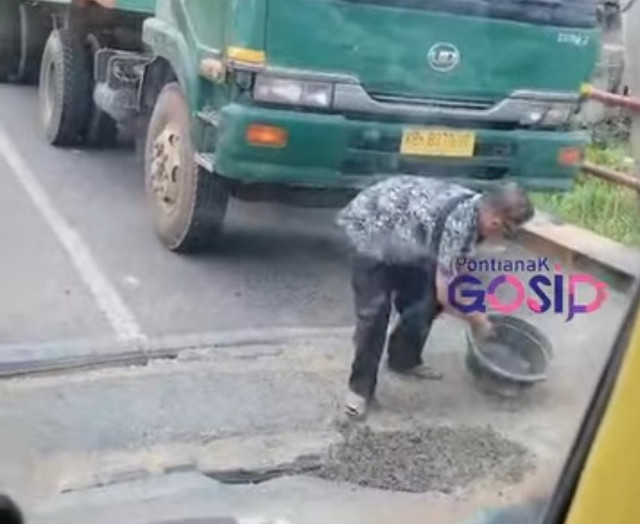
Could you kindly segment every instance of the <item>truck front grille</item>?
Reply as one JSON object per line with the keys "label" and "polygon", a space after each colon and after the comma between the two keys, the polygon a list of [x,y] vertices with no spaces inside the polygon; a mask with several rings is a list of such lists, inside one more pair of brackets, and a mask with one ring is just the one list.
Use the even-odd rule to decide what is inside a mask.
{"label": "truck front grille", "polygon": [[445,109],[459,109],[480,111],[490,109],[496,102],[485,100],[449,99],[443,99],[412,97],[391,95],[374,93],[369,93],[372,98],[377,101],[387,103],[396,103],[406,105],[414,105],[422,107],[431,107]]}

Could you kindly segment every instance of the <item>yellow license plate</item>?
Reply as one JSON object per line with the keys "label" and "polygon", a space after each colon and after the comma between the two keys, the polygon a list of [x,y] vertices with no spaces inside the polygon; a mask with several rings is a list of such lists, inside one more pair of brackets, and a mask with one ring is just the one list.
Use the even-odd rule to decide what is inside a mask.
{"label": "yellow license plate", "polygon": [[475,133],[470,131],[457,131],[438,129],[413,129],[404,129],[400,150],[401,154],[414,155],[434,156],[457,157],[472,157],[474,152],[475,140]]}

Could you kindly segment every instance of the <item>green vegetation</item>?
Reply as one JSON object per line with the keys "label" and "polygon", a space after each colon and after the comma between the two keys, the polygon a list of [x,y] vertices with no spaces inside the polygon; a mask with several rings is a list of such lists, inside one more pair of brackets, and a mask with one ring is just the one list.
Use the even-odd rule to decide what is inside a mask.
{"label": "green vegetation", "polygon": [[[578,178],[574,189],[571,193],[553,194],[533,194],[535,206],[565,221],[585,228],[612,239],[626,244],[640,246],[640,197],[635,191],[607,182],[586,174],[581,174]],[[595,145],[588,148],[587,157],[590,162],[620,171],[630,172],[631,168],[624,147]]]}

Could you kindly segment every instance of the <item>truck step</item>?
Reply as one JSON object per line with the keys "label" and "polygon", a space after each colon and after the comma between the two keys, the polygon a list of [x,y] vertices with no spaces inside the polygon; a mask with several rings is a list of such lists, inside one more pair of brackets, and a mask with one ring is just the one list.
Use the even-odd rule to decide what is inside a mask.
{"label": "truck step", "polygon": [[212,174],[215,169],[215,154],[211,153],[196,153],[195,158],[196,164]]}

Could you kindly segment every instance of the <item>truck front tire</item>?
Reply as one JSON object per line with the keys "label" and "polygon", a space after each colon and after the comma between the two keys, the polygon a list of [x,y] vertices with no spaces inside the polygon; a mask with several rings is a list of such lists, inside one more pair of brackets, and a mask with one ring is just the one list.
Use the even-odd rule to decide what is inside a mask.
{"label": "truck front tire", "polygon": [[222,228],[229,198],[229,184],[218,175],[206,172],[196,164],[194,147],[190,135],[190,113],[188,104],[178,83],[172,82],[165,86],[158,97],[149,124],[144,150],[145,190],[152,213],[156,231],[163,244],[170,250],[177,252],[191,252],[211,246],[216,240]]}
{"label": "truck front tire", "polygon": [[41,120],[47,140],[51,145],[62,146],[74,145],[82,140],[88,124],[92,102],[90,68],[87,62],[87,55],[83,41],[66,29],[53,29],[44,48],[40,72],[40,83],[39,87]]}

